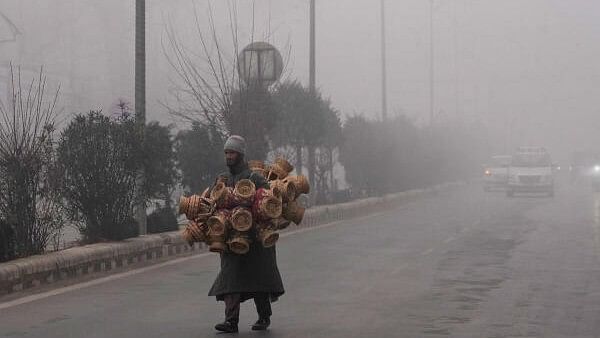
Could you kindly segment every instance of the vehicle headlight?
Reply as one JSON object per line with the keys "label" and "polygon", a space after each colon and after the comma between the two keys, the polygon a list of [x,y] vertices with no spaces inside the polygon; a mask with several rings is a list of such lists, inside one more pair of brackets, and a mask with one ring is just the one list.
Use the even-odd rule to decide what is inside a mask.
{"label": "vehicle headlight", "polygon": [[594,172],[599,173],[600,173],[600,165],[596,165],[595,167],[594,165]]}

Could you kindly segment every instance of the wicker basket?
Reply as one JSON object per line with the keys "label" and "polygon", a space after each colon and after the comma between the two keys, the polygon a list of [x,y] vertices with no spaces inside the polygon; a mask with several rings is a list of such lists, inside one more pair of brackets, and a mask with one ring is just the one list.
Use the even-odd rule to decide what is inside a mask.
{"label": "wicker basket", "polygon": [[282,230],[288,227],[291,223],[291,221],[284,219],[286,218],[281,217],[276,219],[275,219],[272,221],[273,225],[274,228],[278,230]]}
{"label": "wicker basket", "polygon": [[292,222],[298,225],[301,223],[305,213],[305,208],[301,207],[296,201],[292,201],[288,203],[287,203],[285,207],[283,208],[282,213],[283,218]]}
{"label": "wicker basket", "polygon": [[253,214],[256,219],[263,220],[268,220],[277,218],[281,216],[282,208],[282,200],[274,195],[273,191],[269,189],[264,189],[262,188],[257,190],[255,200],[253,206]]}
{"label": "wicker basket", "polygon": [[205,224],[199,224],[193,221],[191,221],[182,232],[182,236],[185,241],[191,246],[196,242],[204,242],[207,238],[206,228]]}
{"label": "wicker basket", "polygon": [[237,254],[245,254],[249,251],[251,242],[248,234],[246,233],[236,232],[238,233],[234,234],[228,242],[229,250]]}
{"label": "wicker basket", "polygon": [[238,231],[243,232],[250,230],[253,224],[253,219],[251,210],[247,208],[243,207],[236,207],[232,212],[231,218],[230,220],[232,228]]}
{"label": "wicker basket", "polygon": [[214,238],[214,236],[225,236],[227,231],[228,226],[230,217],[230,212],[226,210],[219,210],[205,222],[208,227],[211,238]]}
{"label": "wicker basket", "polygon": [[266,170],[267,173],[266,178],[270,181],[277,180],[281,180],[287,177],[289,173],[293,171],[294,167],[285,159],[281,157],[275,159],[274,163],[267,167]]}
{"label": "wicker basket", "polygon": [[188,225],[182,232],[181,235],[184,241],[186,241],[191,247],[195,241],[193,235],[190,230]]}
{"label": "wicker basket", "polygon": [[201,242],[206,240],[207,238],[207,227],[205,223],[199,223],[197,222],[193,221],[189,223],[187,227],[191,233],[193,238],[195,242]]}
{"label": "wicker basket", "polygon": [[294,170],[294,167],[285,159],[281,157],[277,157],[274,163],[281,168],[288,174]]}
{"label": "wicker basket", "polygon": [[256,189],[255,184],[251,180],[247,179],[242,179],[236,183],[233,193],[236,205],[251,206],[254,200]]}
{"label": "wicker basket", "polygon": [[272,247],[275,245],[279,238],[279,233],[272,229],[271,227],[267,226],[259,226],[259,229],[257,233],[257,237],[258,241],[262,244],[263,247],[267,248]]}
{"label": "wicker basket", "polygon": [[266,177],[267,174],[265,170],[265,164],[263,161],[255,160],[249,160],[248,163],[249,169],[254,173],[258,174],[263,177]]}
{"label": "wicker basket", "polygon": [[249,160],[248,163],[248,165],[251,170],[260,169],[265,169],[265,164],[263,161],[257,160]]}
{"label": "wicker basket", "polygon": [[274,180],[270,182],[270,186],[276,196],[280,196],[284,202],[291,201],[295,199],[297,195],[297,190],[294,181],[290,180],[286,178],[287,179],[281,180]]}
{"label": "wicker basket", "polygon": [[209,244],[209,251],[212,252],[218,253],[222,253],[226,251],[226,244],[223,242],[218,241],[214,241]]}
{"label": "wicker basket", "polygon": [[266,177],[269,181],[284,179],[288,174],[288,172],[284,168],[279,165],[275,163],[271,165],[266,169],[267,174]]}
{"label": "wicker basket", "polygon": [[297,195],[296,198],[301,194],[308,194],[310,191],[310,186],[307,178],[303,175],[299,175],[297,176],[290,176],[286,178],[290,180],[291,181],[293,181],[296,187],[296,191]]}
{"label": "wicker basket", "polygon": [[217,182],[213,188],[210,197],[214,202],[216,207],[220,209],[224,208],[228,208],[232,206],[234,200],[233,191],[231,188],[226,186],[224,182]]}
{"label": "wicker basket", "polygon": [[178,212],[180,214],[185,214],[188,220],[197,220],[204,221],[211,214],[214,209],[214,203],[209,199],[202,197],[198,195],[193,195],[189,197],[182,196],[180,200]]}
{"label": "wicker basket", "polygon": [[210,198],[210,189],[208,186],[202,193],[200,196],[206,198]]}

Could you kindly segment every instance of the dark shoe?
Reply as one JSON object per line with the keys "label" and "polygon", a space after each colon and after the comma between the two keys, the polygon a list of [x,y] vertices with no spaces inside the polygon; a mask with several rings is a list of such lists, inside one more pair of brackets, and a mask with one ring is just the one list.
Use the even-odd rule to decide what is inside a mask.
{"label": "dark shoe", "polygon": [[268,318],[261,318],[253,325],[252,326],[252,330],[257,331],[262,331],[267,330],[270,324],[270,319]]}
{"label": "dark shoe", "polygon": [[238,328],[237,324],[234,324],[228,321],[225,321],[225,322],[215,325],[215,329],[222,332],[231,333],[236,333],[238,332]]}

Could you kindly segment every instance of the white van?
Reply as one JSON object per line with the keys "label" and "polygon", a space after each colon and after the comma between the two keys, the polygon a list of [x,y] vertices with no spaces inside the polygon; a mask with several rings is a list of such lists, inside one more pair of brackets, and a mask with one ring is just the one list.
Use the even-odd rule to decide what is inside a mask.
{"label": "white van", "polygon": [[508,171],[508,183],[506,192],[508,197],[512,197],[516,193],[543,193],[553,197],[554,193],[554,179],[552,162],[549,154],[545,148],[537,147],[520,147],[513,156]]}

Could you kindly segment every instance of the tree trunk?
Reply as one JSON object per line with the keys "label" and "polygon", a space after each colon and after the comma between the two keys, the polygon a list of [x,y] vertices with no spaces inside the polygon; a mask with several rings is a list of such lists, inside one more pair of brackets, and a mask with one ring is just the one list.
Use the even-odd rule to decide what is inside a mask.
{"label": "tree trunk", "polygon": [[334,150],[335,149],[332,148],[328,149],[328,155],[330,178],[330,191],[333,192],[338,188],[335,186],[334,171],[334,167],[333,154]]}
{"label": "tree trunk", "polygon": [[301,144],[296,144],[295,149],[296,147],[296,163],[295,168],[296,166],[296,171],[297,175],[301,175],[302,173],[302,148]]}
{"label": "tree trunk", "polygon": [[315,169],[316,164],[315,157],[316,148],[313,146],[309,146],[308,149],[308,178],[311,186],[315,186]]}

